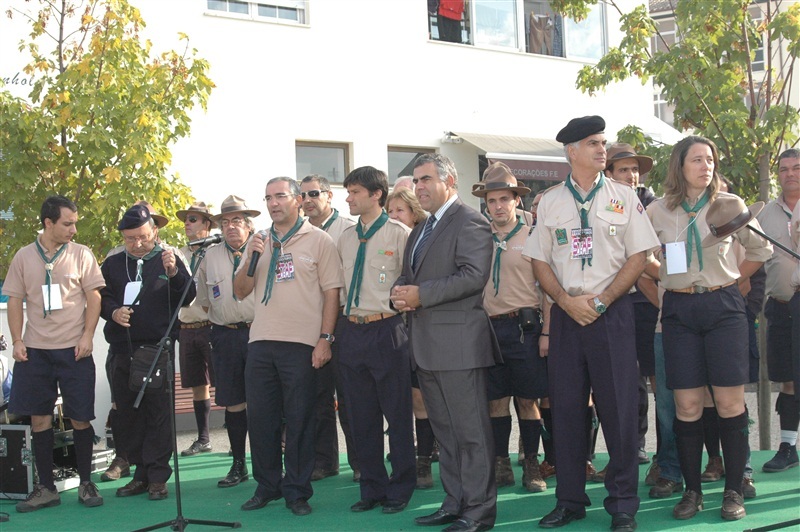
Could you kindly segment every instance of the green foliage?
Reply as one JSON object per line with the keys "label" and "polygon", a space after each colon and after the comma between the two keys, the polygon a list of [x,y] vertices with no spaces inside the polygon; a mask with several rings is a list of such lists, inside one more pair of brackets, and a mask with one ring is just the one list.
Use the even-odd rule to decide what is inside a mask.
{"label": "green foliage", "polygon": [[[624,14],[615,0],[607,0],[607,7],[620,13],[620,26],[624,36],[618,47],[611,48],[597,64],[584,67],[579,74],[575,85],[584,92],[595,94],[616,82],[637,76],[643,83],[652,81],[674,107],[675,127],[711,138],[718,145],[721,156],[720,171],[731,180],[745,200],[753,201],[769,193],[770,175],[759,175],[759,168],[774,168],[775,159],[782,149],[797,142],[800,119],[797,109],[789,104],[790,87],[798,82],[791,78],[795,60],[800,54],[800,4],[783,5],[778,12],[775,1],[768,6],[764,3],[752,4],[749,0],[676,1],[677,43],[670,43],[662,37],[643,4]],[[627,128],[619,133],[619,139],[638,140],[632,143],[656,159],[657,163],[650,180],[660,184],[671,148],[654,146],[634,128]],[[596,2],[592,0],[559,0],[559,11],[567,14],[580,13]],[[770,45],[765,50],[766,72],[753,72],[755,51],[763,40]],[[762,11],[761,21],[754,20],[751,11],[754,7]],[[653,40],[660,45],[653,51]]]}
{"label": "green foliage", "polygon": [[[169,215],[192,201],[190,190],[175,176],[166,175],[171,161],[170,145],[190,132],[189,111],[198,104],[204,109],[214,84],[208,76],[209,64],[189,47],[187,35],[179,34],[178,39],[185,42],[183,51],[152,54],[150,41],[142,40],[138,32],[146,26],[138,11],[125,0],[95,0],[73,4],[73,0],[41,1],[37,14],[9,10],[7,16],[30,23],[30,39],[20,43],[20,52],[27,51],[32,57],[24,72],[35,79],[28,101],[13,97],[6,89],[0,92],[0,210],[13,211],[13,219],[0,225],[0,279],[4,276],[14,252],[32,241],[40,224],[38,219],[40,203],[50,194],[63,194],[78,203],[80,218],[76,240],[91,247],[99,258],[120,241],[116,226],[123,210],[139,199],[146,199],[161,213]],[[176,222],[174,229],[166,228],[165,240],[173,243],[184,238]]]}

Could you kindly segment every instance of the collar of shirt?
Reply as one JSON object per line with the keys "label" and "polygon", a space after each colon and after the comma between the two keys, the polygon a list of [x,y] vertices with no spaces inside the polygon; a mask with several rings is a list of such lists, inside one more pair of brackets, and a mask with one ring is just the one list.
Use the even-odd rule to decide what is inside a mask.
{"label": "collar of shirt", "polygon": [[435,215],[436,219],[433,224],[432,229],[436,228],[435,227],[442,218],[450,206],[455,202],[458,197],[458,193],[455,193],[441,207],[436,211]]}
{"label": "collar of shirt", "polygon": [[570,172],[569,177],[568,177],[575,188],[585,199],[589,192],[596,187],[602,175],[603,174],[599,172],[596,177],[589,189],[585,190],[577,183]]}

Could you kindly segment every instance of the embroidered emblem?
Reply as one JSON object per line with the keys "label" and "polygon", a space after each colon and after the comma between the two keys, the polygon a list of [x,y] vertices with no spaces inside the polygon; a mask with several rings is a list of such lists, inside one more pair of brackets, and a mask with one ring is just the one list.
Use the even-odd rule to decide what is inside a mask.
{"label": "embroidered emblem", "polygon": [[643,207],[641,203],[640,202],[637,206],[637,210],[641,215],[643,212]]}
{"label": "embroidered emblem", "polygon": [[609,203],[606,207],[606,211],[614,212],[620,214],[624,214],[624,204],[621,200],[611,199]]}
{"label": "embroidered emblem", "polygon": [[568,243],[566,229],[562,228],[559,228],[555,230],[555,234],[557,241],[558,245],[565,245]]}

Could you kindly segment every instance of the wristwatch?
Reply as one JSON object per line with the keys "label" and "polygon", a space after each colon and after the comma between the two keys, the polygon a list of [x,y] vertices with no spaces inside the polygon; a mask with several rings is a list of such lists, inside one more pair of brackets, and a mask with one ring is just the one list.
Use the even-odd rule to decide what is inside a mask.
{"label": "wristwatch", "polygon": [[334,343],[335,339],[335,337],[333,334],[323,333],[319,336],[320,339],[324,339],[330,343],[330,344]]}
{"label": "wristwatch", "polygon": [[593,298],[593,302],[595,305],[595,311],[599,314],[603,314],[607,309],[606,305],[600,301],[601,300],[597,297]]}

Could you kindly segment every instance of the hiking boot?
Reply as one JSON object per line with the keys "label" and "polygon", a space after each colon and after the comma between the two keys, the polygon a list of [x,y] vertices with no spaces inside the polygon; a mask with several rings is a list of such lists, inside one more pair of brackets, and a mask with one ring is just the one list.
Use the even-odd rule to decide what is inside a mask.
{"label": "hiking boot", "polygon": [[41,484],[36,484],[33,491],[23,500],[16,504],[16,511],[22,513],[32,512],[44,508],[60,505],[60,495],[56,489],[50,489]]}
{"label": "hiking boot", "polygon": [[753,479],[749,477],[744,477],[742,481],[742,494],[745,499],[752,499],[756,497],[756,490]]}
{"label": "hiking boot", "polygon": [[660,468],[655,458],[654,459],[646,474],[645,481],[645,485],[650,486],[655,486],[660,476]]}
{"label": "hiking boot", "polygon": [[223,488],[233,487],[249,479],[249,473],[244,459],[234,459],[232,466],[225,478],[219,481],[218,482],[218,487]]}
{"label": "hiking boot", "polygon": [[[596,483],[604,483],[607,471],[608,465],[600,471],[596,471],[590,478],[586,479]],[[587,472],[588,475],[588,469]]]}
{"label": "hiking boot", "polygon": [[511,468],[510,457],[503,457],[497,456],[495,466],[496,467],[495,476],[497,488],[512,486],[515,484],[514,474]]}
{"label": "hiking boot", "polygon": [[78,502],[88,507],[94,507],[103,505],[103,499],[98,490],[97,486],[93,482],[87,481],[80,484],[78,492]]}
{"label": "hiking boot", "polygon": [[101,476],[101,481],[111,481],[118,480],[123,477],[126,477],[130,475],[130,466],[127,460],[116,455],[115,457],[105,472]]}
{"label": "hiking boot", "polygon": [[746,514],[743,502],[743,496],[733,490],[725,490],[723,496],[723,501],[721,509],[721,515],[724,520],[735,520],[742,519]]}
{"label": "hiking boot", "polygon": [[168,496],[168,491],[166,483],[158,483],[154,482],[149,484],[148,489],[149,497],[148,495],[149,500],[165,500]]}
{"label": "hiking boot", "polygon": [[546,480],[546,479],[556,475],[556,471],[555,466],[551,465],[545,460],[540,463],[540,469],[541,477]]}
{"label": "hiking boot", "polygon": [[212,450],[212,446],[211,442],[200,442],[199,440],[195,440],[190,447],[182,451],[181,452],[181,456],[186,457],[195,455],[200,453],[211,452]]}
{"label": "hiking boot", "polygon": [[547,485],[541,475],[540,466],[536,454],[525,459],[523,466],[523,476],[522,481],[523,485],[528,492],[536,493],[545,491],[547,489]]}
{"label": "hiking boot", "polygon": [[675,493],[681,492],[683,489],[683,485],[681,482],[677,482],[664,478],[659,477],[656,481],[654,486],[649,490],[649,498],[666,498],[671,496]]}
{"label": "hiking boot", "polygon": [[725,472],[723,462],[721,456],[711,456],[704,471],[701,475],[701,482],[713,482],[718,481],[725,476]]}
{"label": "hiking boot", "polygon": [[799,463],[797,449],[796,445],[791,445],[785,442],[781,442],[779,449],[774,457],[762,466],[763,472],[771,473],[776,472],[781,472],[794,467],[797,467]]}
{"label": "hiking boot", "polygon": [[431,464],[431,458],[427,457],[417,457],[416,466],[416,484],[415,489],[428,489],[433,487]]}
{"label": "hiking boot", "polygon": [[674,518],[682,520],[689,519],[695,516],[697,512],[703,510],[703,495],[692,490],[686,490],[683,495],[681,501],[674,507],[673,512]]}

